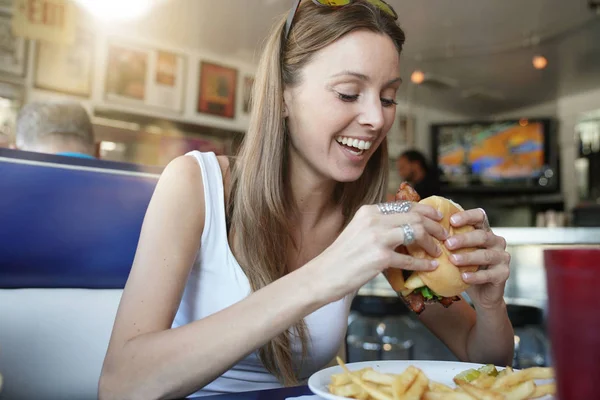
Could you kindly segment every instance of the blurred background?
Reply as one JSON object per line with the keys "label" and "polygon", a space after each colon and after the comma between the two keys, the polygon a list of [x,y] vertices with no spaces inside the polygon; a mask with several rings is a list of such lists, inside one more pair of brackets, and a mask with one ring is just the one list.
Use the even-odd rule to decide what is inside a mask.
{"label": "blurred background", "polygon": [[[400,91],[396,122],[390,133],[390,196],[403,178],[398,171],[398,158],[407,148],[421,151],[439,178],[440,192],[463,202],[487,206],[494,223],[506,226],[536,226],[585,224],[600,195],[598,153],[600,146],[600,6],[597,0],[459,1],[428,0],[419,2],[390,0],[408,37],[400,66],[405,83]],[[98,158],[147,165],[163,166],[176,156],[193,149],[233,155],[248,124],[251,90],[261,44],[275,20],[292,6],[289,0],[151,0],[105,1],[79,0],[0,0],[0,147],[13,144],[16,114],[25,103],[39,100],[68,99],[82,103],[92,118]]]}
{"label": "blurred background", "polygon": [[[291,0],[0,0],[0,324],[0,371],[5,377],[4,398],[96,398],[98,378],[120,296],[132,263],[144,214],[162,168],[172,159],[191,150],[209,151],[232,156],[248,128],[251,92],[261,46],[274,22],[289,11]],[[403,84],[398,97],[397,115],[389,136],[390,199],[405,178],[423,194],[442,194],[470,207],[484,207],[496,233],[506,238],[513,261],[504,296],[515,331],[514,367],[552,364],[546,332],[547,293],[543,254],[546,248],[600,246],[600,0],[387,0],[396,10],[407,38],[400,65]],[[382,275],[360,289],[352,307],[346,341],[348,361],[375,359],[456,359],[441,342],[407,311]],[[16,132],[51,136],[55,148],[59,141],[55,134],[70,133],[64,150],[24,146]],[[55,114],[44,103],[70,102],[69,108]]]}

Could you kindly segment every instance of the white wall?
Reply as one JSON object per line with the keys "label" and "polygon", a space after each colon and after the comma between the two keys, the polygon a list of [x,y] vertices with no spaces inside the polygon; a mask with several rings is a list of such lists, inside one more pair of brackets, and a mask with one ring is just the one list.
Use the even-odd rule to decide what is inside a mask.
{"label": "white wall", "polygon": [[600,109],[600,89],[594,89],[589,91],[576,94],[559,97],[557,101],[544,103],[493,116],[499,118],[542,117],[556,117],[559,123],[558,130],[558,145],[560,150],[561,164],[561,184],[567,210],[572,208],[578,203],[578,198],[576,185],[575,162],[577,155],[577,139],[575,135],[575,127],[577,123],[586,114]]}
{"label": "white wall", "polygon": [[[132,29],[111,27],[107,29],[98,24],[96,32],[93,66],[92,93],[90,98],[85,98],[67,95],[34,87],[34,71],[35,65],[36,43],[31,41],[28,50],[27,74],[23,82],[25,89],[25,98],[27,102],[48,99],[67,98],[81,102],[89,111],[95,106],[102,106],[102,108],[155,116],[176,121],[181,121],[239,131],[245,131],[248,121],[248,115],[242,112],[242,87],[244,75],[254,75],[257,66],[231,58],[226,58],[194,49],[178,47],[176,43],[159,41],[155,38],[144,37]],[[184,97],[184,109],[182,113],[171,112],[157,109],[105,101],[104,92],[108,40],[157,49],[165,50],[186,55]],[[199,78],[199,66],[201,60],[208,61],[236,68],[238,72],[237,83],[235,119],[229,119],[196,112]]]}

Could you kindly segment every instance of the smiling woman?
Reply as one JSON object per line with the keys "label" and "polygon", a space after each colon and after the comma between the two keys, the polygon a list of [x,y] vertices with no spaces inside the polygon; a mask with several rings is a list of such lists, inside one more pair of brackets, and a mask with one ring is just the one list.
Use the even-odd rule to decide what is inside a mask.
{"label": "smiling woman", "polygon": [[[342,7],[329,7],[309,0],[293,3],[292,21],[282,16],[266,42],[256,76],[249,127],[237,157],[231,159],[194,151],[171,162],[161,177],[145,217],[133,267],[124,290],[100,380],[100,398],[169,398],[264,389],[297,384],[329,363],[343,343],[351,301],[359,288],[390,267],[421,271],[435,269],[433,262],[394,251],[404,243],[408,225],[417,234],[407,237],[435,257],[441,251],[434,241],[448,238],[439,223],[441,216],[429,205],[416,205],[406,212],[383,215],[375,204],[383,200],[387,185],[387,134],[394,120],[400,56],[405,38],[393,15],[379,6],[380,1],[355,0]],[[457,307],[451,318],[433,319],[427,323],[462,359],[511,359],[512,334],[502,318],[502,303],[486,304],[482,326],[477,326],[473,309]],[[477,224],[480,213],[465,213],[462,223]],[[496,287],[504,287],[499,273],[494,276]],[[437,310],[426,311],[435,317]]]}

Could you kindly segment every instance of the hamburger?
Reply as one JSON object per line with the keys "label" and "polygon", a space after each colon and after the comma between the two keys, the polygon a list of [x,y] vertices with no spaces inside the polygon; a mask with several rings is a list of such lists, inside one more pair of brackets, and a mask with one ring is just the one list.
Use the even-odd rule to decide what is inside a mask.
{"label": "hamburger", "polygon": [[[463,266],[459,268],[452,263],[449,258],[454,253],[465,253],[475,250],[475,248],[465,248],[451,251],[445,245],[435,238],[433,238],[443,252],[439,257],[432,257],[416,243],[407,246],[401,245],[395,250],[401,253],[410,255],[416,258],[427,259],[431,260],[436,259],[440,265],[433,271],[412,271],[390,268],[384,273],[391,286],[404,301],[411,310],[418,314],[424,310],[426,304],[440,303],[447,308],[455,301],[460,300],[459,294],[463,292],[470,286],[463,281],[461,276],[462,272],[472,272],[477,270],[479,266]],[[461,206],[446,198],[439,196],[432,196],[421,200],[417,192],[404,182],[396,195],[396,201],[408,200],[431,206],[442,213],[443,219],[439,222],[446,230],[450,236],[473,231],[473,226],[467,226],[456,228],[450,224],[450,217],[454,214],[464,210]]]}

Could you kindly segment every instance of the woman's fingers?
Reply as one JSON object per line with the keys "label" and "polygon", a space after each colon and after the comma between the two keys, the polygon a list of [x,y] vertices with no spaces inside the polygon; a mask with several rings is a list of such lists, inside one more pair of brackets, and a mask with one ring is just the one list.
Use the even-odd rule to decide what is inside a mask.
{"label": "woman's fingers", "polygon": [[417,215],[413,216],[407,215],[403,225],[395,227],[387,228],[389,230],[384,230],[384,236],[383,240],[386,245],[394,247],[402,244],[406,244],[407,240],[405,233],[405,229],[404,225],[408,225],[413,234],[415,243],[422,248],[433,257],[439,257],[442,253],[442,249],[434,237],[442,242],[447,236],[445,230],[436,222]]}
{"label": "woman's fingers", "polygon": [[504,285],[508,279],[510,274],[510,270],[508,264],[501,264],[491,268],[483,270],[479,270],[475,272],[464,272],[462,275],[463,281],[469,284],[474,285],[479,285],[488,283],[496,285]]}
{"label": "woman's fingers", "polygon": [[508,265],[510,262],[510,256],[508,252],[491,249],[479,249],[471,252],[457,253],[452,254],[449,258],[452,263],[457,266],[471,266],[475,265],[480,266],[487,266],[500,264],[504,264]]}
{"label": "woman's fingers", "polygon": [[397,268],[406,270],[421,271],[431,271],[436,269],[439,264],[436,260],[432,260],[417,258],[407,255],[395,252],[391,255],[390,266],[392,268]]}
{"label": "woman's fingers", "polygon": [[384,221],[393,224],[397,224],[398,219],[402,219],[406,215],[416,214],[421,215],[435,221],[440,221],[444,217],[441,213],[431,206],[417,203],[412,203],[409,211],[405,213],[382,214],[377,205],[372,205],[372,212],[376,215],[381,215]]}
{"label": "woman's fingers", "polygon": [[448,249],[453,250],[462,248],[479,247],[502,249],[505,249],[506,245],[506,241],[502,237],[495,235],[492,231],[488,231],[477,229],[473,231],[461,234],[455,235],[447,239],[445,243]]}
{"label": "woman's fingers", "polygon": [[463,226],[468,225],[479,227],[483,227],[484,223],[487,219],[487,216],[485,212],[482,208],[478,208],[459,212],[452,215],[450,219],[450,223],[455,227],[459,227]]}

